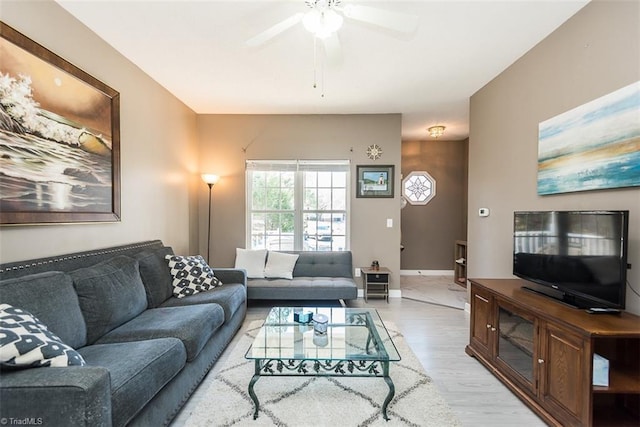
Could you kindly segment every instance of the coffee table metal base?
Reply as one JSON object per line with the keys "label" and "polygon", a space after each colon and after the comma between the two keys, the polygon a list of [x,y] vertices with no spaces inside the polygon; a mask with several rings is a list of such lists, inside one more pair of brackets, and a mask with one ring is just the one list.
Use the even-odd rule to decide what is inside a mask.
{"label": "coffee table metal base", "polygon": [[299,360],[263,359],[255,359],[255,372],[248,386],[248,392],[255,406],[253,419],[257,419],[259,410],[259,401],[253,387],[260,377],[265,376],[322,376],[345,377],[382,377],[390,389],[382,406],[382,412],[384,419],[388,421],[387,408],[395,393],[395,386],[389,375],[389,361],[343,360],[334,361],[330,360],[304,359]]}

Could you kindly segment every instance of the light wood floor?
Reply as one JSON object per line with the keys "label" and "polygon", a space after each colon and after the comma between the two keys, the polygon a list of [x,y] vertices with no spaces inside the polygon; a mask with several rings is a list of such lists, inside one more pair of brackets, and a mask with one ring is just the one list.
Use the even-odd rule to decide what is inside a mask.
{"label": "light wood floor", "polygon": [[[395,323],[418,358],[464,426],[483,427],[516,426],[533,427],[546,425],[478,362],[463,351],[469,336],[469,314],[461,310],[399,298],[391,298],[387,304],[384,300],[369,300],[367,304],[360,298],[355,301],[350,301],[348,305],[352,307],[365,307],[376,308],[383,320],[388,320]],[[264,319],[272,305],[292,305],[291,302],[250,302],[247,317],[244,323],[243,329],[252,321]],[[240,331],[209,375],[215,375],[216,367],[223,365],[226,356],[244,331]],[[184,426],[184,418],[179,414],[171,427]],[[182,413],[189,412],[186,408],[196,401],[188,403]]]}

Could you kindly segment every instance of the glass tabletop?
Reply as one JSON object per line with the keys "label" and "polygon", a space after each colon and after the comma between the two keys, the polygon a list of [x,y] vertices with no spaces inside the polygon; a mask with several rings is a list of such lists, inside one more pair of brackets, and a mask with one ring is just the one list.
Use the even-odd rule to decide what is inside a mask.
{"label": "glass tabletop", "polygon": [[[244,356],[248,359],[325,360],[397,361],[401,358],[387,330],[375,309],[361,308],[325,308],[273,307],[269,313],[264,324],[259,331],[252,345]],[[314,331],[314,322],[303,324],[294,321],[294,313],[305,313],[324,314],[328,319],[326,334],[320,334]]]}

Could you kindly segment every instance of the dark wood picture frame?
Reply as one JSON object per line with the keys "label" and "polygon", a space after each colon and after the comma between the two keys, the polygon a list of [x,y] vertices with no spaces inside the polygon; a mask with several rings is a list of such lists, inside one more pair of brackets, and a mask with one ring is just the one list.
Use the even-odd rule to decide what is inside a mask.
{"label": "dark wood picture frame", "polygon": [[394,165],[357,165],[356,190],[356,198],[393,198],[395,182],[394,177]]}
{"label": "dark wood picture frame", "polygon": [[0,149],[0,225],[94,222],[120,222],[120,132],[119,93],[74,65],[4,23],[0,23]]}

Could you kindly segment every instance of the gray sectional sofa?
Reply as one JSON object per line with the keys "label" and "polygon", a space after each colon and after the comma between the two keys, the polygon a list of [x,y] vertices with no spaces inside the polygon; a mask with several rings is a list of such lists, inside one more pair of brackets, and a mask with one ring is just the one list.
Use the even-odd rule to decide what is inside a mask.
{"label": "gray sectional sofa", "polygon": [[293,270],[293,279],[271,278],[251,278],[247,279],[248,299],[283,300],[348,300],[357,298],[357,285],[353,278],[352,253],[348,251],[314,252],[303,251],[284,251],[287,253],[299,255]]}
{"label": "gray sectional sofa", "polygon": [[0,303],[22,308],[35,316],[66,344],[76,350],[86,362],[86,366],[45,367],[2,370],[0,385],[0,418],[6,420],[30,420],[46,426],[154,426],[167,425],[184,404],[241,326],[246,314],[246,275],[244,271],[233,269],[214,269],[215,275],[224,285],[179,299],[172,296],[172,280],[165,256],[174,252],[156,240],[43,259],[0,265]]}

